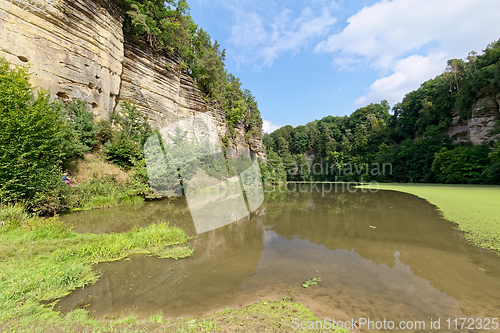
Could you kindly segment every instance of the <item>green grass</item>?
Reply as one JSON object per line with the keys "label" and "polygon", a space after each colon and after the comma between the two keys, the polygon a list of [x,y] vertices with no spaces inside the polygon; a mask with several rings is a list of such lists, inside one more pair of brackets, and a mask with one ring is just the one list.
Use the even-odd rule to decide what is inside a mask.
{"label": "green grass", "polygon": [[134,205],[143,204],[144,202],[144,198],[138,196],[124,195],[118,198],[119,203],[122,204],[127,204]]}
{"label": "green grass", "polygon": [[[297,318],[299,323],[306,322],[303,326],[307,326],[308,322],[324,322],[314,316],[312,312],[300,303],[296,303],[285,301],[277,301],[263,300],[240,310],[235,310],[227,309],[224,311],[200,318],[190,318],[174,320],[165,322],[162,326],[166,332],[184,333],[199,332],[297,332],[310,332],[312,330],[294,329],[292,319]],[[341,333],[350,332],[346,329],[325,329],[314,330],[316,332],[332,332]]]}
{"label": "green grass", "polygon": [[464,237],[473,244],[484,248],[500,252],[500,186],[486,185],[455,185],[433,184],[379,184],[380,190],[393,190],[412,194],[425,199],[439,208],[442,213],[444,218],[457,223],[459,230],[463,231]]}
{"label": "green grass", "polygon": [[161,311],[150,316],[149,319],[151,322],[162,323],[164,319],[162,314]]}
{"label": "green grass", "polygon": [[18,227],[21,221],[28,219],[28,215],[25,211],[23,205],[19,204],[10,204],[3,206],[0,210],[0,231],[2,230],[10,229]]}
{"label": "green grass", "polygon": [[[142,253],[156,255],[162,258],[181,258],[192,255],[193,250],[185,245],[189,238],[181,229],[160,223],[143,228],[137,228],[125,233],[104,235],[86,234],[76,234],[56,217],[46,219],[39,217],[31,217],[24,213],[20,204],[0,208],[0,215],[5,221],[0,228],[0,320],[3,324],[0,331],[28,331],[33,332],[49,330],[54,327],[69,327],[76,323],[84,327],[90,325],[106,329],[110,324],[102,323],[79,311],[67,315],[62,317],[49,306],[43,306],[40,302],[53,300],[69,294],[72,290],[94,283],[99,277],[92,267],[95,263],[122,259],[136,253]],[[123,319],[118,325],[137,321],[136,317]]]}

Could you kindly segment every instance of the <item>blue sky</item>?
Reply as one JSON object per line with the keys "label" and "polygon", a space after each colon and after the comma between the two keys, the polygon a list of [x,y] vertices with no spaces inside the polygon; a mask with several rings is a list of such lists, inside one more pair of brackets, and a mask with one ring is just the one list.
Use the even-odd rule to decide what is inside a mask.
{"label": "blue sky", "polygon": [[445,70],[447,60],[453,58],[466,58],[469,52],[474,50],[479,53],[491,42],[500,38],[500,0],[396,0],[390,1],[356,0],[347,1],[299,0],[278,1],[268,0],[188,0],[193,19],[226,49],[226,65],[229,71],[241,79],[244,88],[250,89],[256,98],[265,123],[264,130],[270,132],[279,126],[290,125],[297,126],[329,115],[344,116],[367,104],[385,99],[392,105],[402,100],[404,95]]}

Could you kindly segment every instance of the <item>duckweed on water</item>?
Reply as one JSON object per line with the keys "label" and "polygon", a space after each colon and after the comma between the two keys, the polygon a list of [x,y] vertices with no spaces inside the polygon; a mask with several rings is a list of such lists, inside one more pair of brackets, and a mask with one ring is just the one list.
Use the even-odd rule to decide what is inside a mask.
{"label": "duckweed on water", "polygon": [[317,277],[319,278],[314,278],[307,280],[303,283],[302,282],[302,287],[307,288],[311,286],[311,285],[315,285],[319,282],[321,282],[321,277]]}

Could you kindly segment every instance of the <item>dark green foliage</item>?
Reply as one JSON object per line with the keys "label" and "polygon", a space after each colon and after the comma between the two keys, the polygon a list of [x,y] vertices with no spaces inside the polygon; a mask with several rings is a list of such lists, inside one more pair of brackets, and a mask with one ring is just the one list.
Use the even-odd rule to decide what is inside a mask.
{"label": "dark green foliage", "polygon": [[[151,128],[147,121],[147,117],[141,113],[135,105],[125,102],[120,114],[113,114],[112,119],[112,124],[119,130],[114,135],[113,140],[106,142],[104,151],[108,160],[113,163],[127,169],[133,166],[144,157],[143,149],[144,144],[152,133]],[[102,131],[108,131],[103,126]]]}
{"label": "dark green foliage", "polygon": [[383,162],[389,162],[393,164],[393,173],[391,178],[395,181],[399,182],[422,183],[436,182],[435,174],[431,171],[431,167],[434,160],[435,153],[442,148],[451,146],[451,140],[444,136],[436,136],[438,137],[427,138],[414,141],[408,139],[400,143],[388,156],[392,155],[389,160]]}
{"label": "dark green foliage", "polygon": [[274,147],[274,141],[271,135],[267,133],[265,133],[262,140],[264,148],[267,150],[272,150]]}
{"label": "dark green foliage", "polygon": [[275,152],[271,151],[267,151],[267,160],[265,164],[259,160],[259,163],[261,171],[262,179],[263,183],[268,184],[278,184],[286,181],[287,179],[286,171],[280,157]]}
{"label": "dark green foliage", "polygon": [[500,184],[500,143],[496,143],[493,150],[489,155],[490,160],[490,164],[484,169],[483,176],[491,183],[496,184]]}
{"label": "dark green foliage", "polygon": [[379,103],[373,103],[359,109],[354,112],[349,118],[349,122],[351,127],[353,127],[357,124],[361,124],[365,123],[367,119],[371,116],[373,116],[377,119],[387,122],[390,116],[389,113],[390,108],[389,104],[385,99]]}
{"label": "dark green foliage", "polygon": [[172,53],[175,51],[184,56],[189,51],[189,43],[192,31],[190,17],[186,15],[190,9],[185,0],[172,1],[156,0],[123,0],[124,7],[126,11],[127,15],[126,21],[124,27],[126,32],[147,43],[152,47],[158,49],[162,48],[168,50]]}
{"label": "dark green foliage", "polygon": [[225,54],[225,50],[220,50],[220,46],[216,41],[212,43],[210,36],[206,31],[200,28],[193,36],[193,52],[191,56],[191,74],[200,89],[208,99],[217,99],[221,100],[225,97],[222,94],[225,88],[224,85],[227,80],[224,66]]}
{"label": "dark green foliage", "polygon": [[481,56],[475,52],[471,52],[467,58],[467,62],[455,60],[453,68],[453,73],[456,78],[457,100],[457,105],[464,116],[469,115],[472,106],[481,96],[497,94],[500,90],[500,39],[488,45]]}
{"label": "dark green foliage", "polygon": [[141,113],[139,109],[134,105],[125,101],[122,105],[122,109],[120,113],[116,113],[112,115],[112,124],[119,128],[120,132],[125,136],[129,137],[131,141],[135,142],[139,145],[143,145],[152,133],[151,128],[147,121],[147,116]]}
{"label": "dark green foliage", "polygon": [[245,97],[246,107],[246,112],[244,120],[245,129],[248,136],[256,138],[260,138],[262,134],[263,121],[255,98],[248,89],[244,89],[243,93]]}
{"label": "dark green foliage", "polygon": [[452,150],[449,150],[445,147],[435,154],[435,158],[432,166],[432,170],[436,175],[438,181],[444,183],[482,183],[486,180],[482,175],[484,166],[488,164],[488,152],[489,150],[487,146],[478,146],[474,147],[458,147]]}
{"label": "dark green foliage", "polygon": [[228,127],[230,131],[233,136],[235,135],[234,129],[235,125],[241,121],[245,115],[246,111],[246,99],[241,89],[241,84],[239,79],[234,77],[232,74],[229,74],[228,81],[226,85],[224,103],[224,107],[226,115],[226,120]]}
{"label": "dark green foliage", "polygon": [[295,156],[295,162],[297,170],[295,175],[294,175],[293,179],[297,181],[310,181],[310,167],[309,162],[304,154],[299,154]]}
{"label": "dark green foliage", "polygon": [[77,100],[68,102],[62,109],[63,115],[67,117],[71,123],[74,130],[77,136],[79,142],[90,150],[97,142],[96,137],[99,130],[98,125],[94,121],[94,116],[89,106],[84,101],[80,100]]}
{"label": "dark green foliage", "polygon": [[105,120],[101,120],[97,122],[97,128],[98,132],[97,136],[97,140],[99,143],[104,144],[109,141],[113,139],[113,134],[112,125],[110,121]]}
{"label": "dark green foliage", "polygon": [[441,75],[422,84],[420,88],[406,95],[402,103],[398,103],[393,109],[393,118],[390,124],[393,139],[397,142],[407,139],[440,133],[446,129],[451,121],[450,111],[454,105],[454,102],[449,91],[449,85]]}
{"label": "dark green foliage", "polygon": [[53,103],[53,107],[58,110],[58,111],[66,121],[66,125],[63,129],[60,134],[63,142],[65,142],[61,154],[63,161],[66,162],[76,157],[81,157],[86,153],[92,150],[98,142],[96,139],[99,129],[94,121],[94,117],[88,105],[83,100],[77,100],[66,103],[59,99]]}
{"label": "dark green foliage", "polygon": [[107,160],[119,166],[127,169],[133,166],[135,162],[143,158],[143,152],[141,148],[137,143],[133,141],[127,136],[121,133],[117,133],[115,139],[111,142],[106,142],[104,151],[106,155]]}

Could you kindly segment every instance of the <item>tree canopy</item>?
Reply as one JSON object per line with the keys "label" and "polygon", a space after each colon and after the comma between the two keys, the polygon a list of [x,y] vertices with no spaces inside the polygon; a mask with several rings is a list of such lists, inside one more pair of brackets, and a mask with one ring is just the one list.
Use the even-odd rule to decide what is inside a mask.
{"label": "tree canopy", "polygon": [[[309,179],[322,181],[341,180],[370,180],[404,182],[486,183],[500,183],[498,151],[500,147],[494,142],[488,142],[476,148],[469,143],[453,145],[452,139],[445,134],[451,123],[452,116],[458,114],[465,120],[471,116],[471,108],[481,97],[497,95],[500,91],[500,40],[487,46],[481,55],[471,52],[466,59],[450,59],[445,72],[425,82],[417,89],[408,93],[402,100],[391,108],[386,100],[359,108],[349,116],[342,117],[328,116],[299,127],[285,126],[263,137],[263,143],[267,150],[276,153],[271,156],[278,159],[274,164],[282,163],[288,180],[297,180],[305,178],[297,173],[297,166],[304,161],[306,152],[315,157],[310,166],[328,164],[329,168],[323,168],[317,173],[312,166]],[[391,173],[372,172],[373,167],[391,165]],[[348,166],[358,169],[347,173],[338,166]],[[498,125],[492,134],[500,132],[500,118]]]}
{"label": "tree canopy", "polygon": [[124,25],[124,33],[133,38],[138,42],[147,45],[157,52],[166,52],[178,56],[181,60],[179,68],[186,71],[192,78],[208,102],[215,102],[224,109],[230,135],[235,136],[234,128],[238,124],[242,124],[248,137],[259,137],[262,133],[262,121],[256,101],[249,90],[243,89],[240,80],[227,72],[224,64],[225,58],[225,52],[217,41],[213,41],[207,31],[197,26],[189,14],[189,7],[186,0],[122,0],[125,11],[127,15]]}

